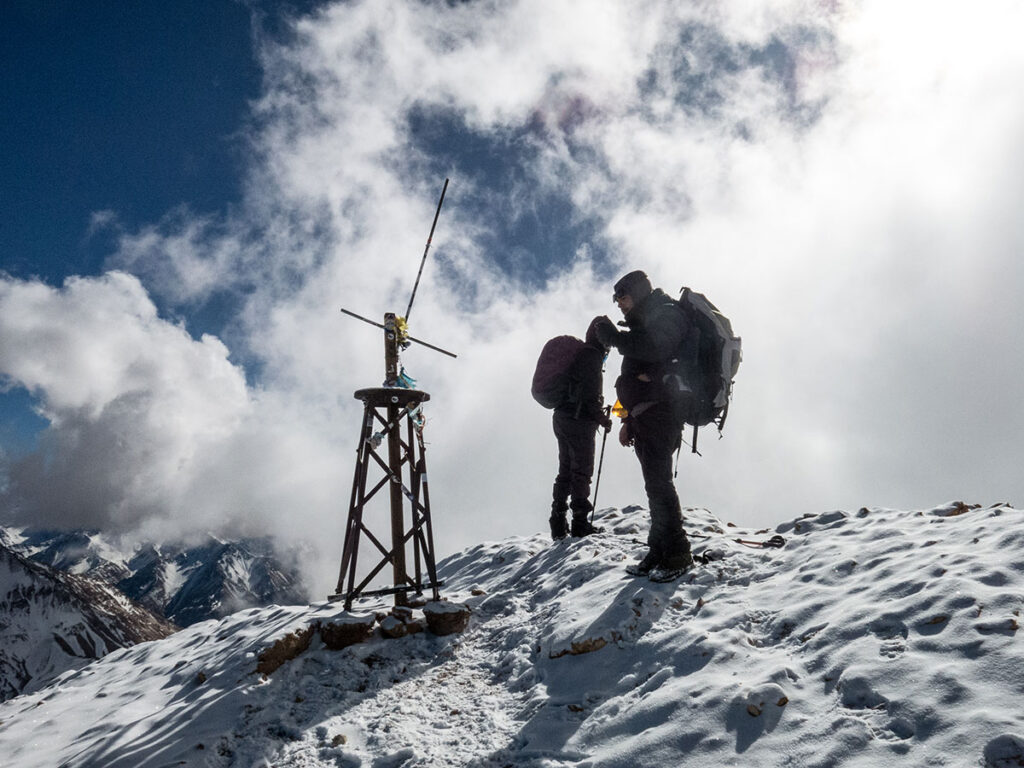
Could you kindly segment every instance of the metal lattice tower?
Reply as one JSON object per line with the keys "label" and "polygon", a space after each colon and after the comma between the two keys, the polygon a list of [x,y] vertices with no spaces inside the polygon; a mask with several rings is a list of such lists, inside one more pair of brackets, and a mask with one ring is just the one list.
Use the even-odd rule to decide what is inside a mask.
{"label": "metal lattice tower", "polygon": [[[417,596],[430,589],[434,600],[439,600],[439,583],[436,574],[425,448],[423,440],[421,406],[431,398],[427,392],[393,386],[357,390],[354,396],[363,402],[364,408],[337,590],[331,599],[343,599],[348,610],[356,597],[395,594],[395,605],[409,605],[408,593],[413,590]],[[381,542],[384,537],[368,529],[364,516],[366,505],[386,487],[390,493],[390,548]],[[394,313],[385,315],[385,352],[387,364],[387,382],[398,382],[398,345]],[[360,542],[364,536],[374,546],[379,558],[366,576],[357,582],[357,568]],[[369,591],[365,587],[390,564],[392,568],[393,586]],[[371,473],[374,469],[382,476],[371,485]],[[411,573],[406,555],[411,544],[412,554]],[[386,460],[380,453],[386,444]],[[404,513],[408,501],[409,516]]]}
{"label": "metal lattice tower", "polygon": [[[386,312],[383,325],[344,309],[344,313],[384,330],[385,386],[358,390],[353,395],[364,404],[338,583],[331,600],[344,600],[345,609],[349,611],[355,598],[393,594],[396,606],[410,605],[410,591],[420,598],[427,589],[431,591],[433,600],[440,599],[435,559],[421,407],[431,398],[428,393],[408,387],[399,359],[400,349],[416,343],[453,357],[452,353],[407,335],[405,323],[410,314],[448,184],[446,178],[405,317],[401,318]],[[390,505],[390,546],[385,544],[386,535],[370,530],[365,513],[367,506],[387,486]],[[362,579],[356,576],[362,539],[370,541],[378,558]],[[391,587],[366,589],[390,564],[393,582]],[[386,443],[386,457],[381,453]],[[407,555],[411,549],[411,566]]]}

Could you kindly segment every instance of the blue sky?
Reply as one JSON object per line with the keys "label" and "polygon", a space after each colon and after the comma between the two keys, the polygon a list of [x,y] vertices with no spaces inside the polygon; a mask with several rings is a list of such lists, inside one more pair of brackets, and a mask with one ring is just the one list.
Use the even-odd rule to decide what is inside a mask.
{"label": "blue sky", "polygon": [[5,269],[12,275],[60,280],[68,273],[98,274],[112,246],[108,237],[88,237],[94,212],[115,211],[128,227],[157,219],[174,206],[186,204],[198,211],[220,211],[239,200],[245,148],[242,131],[249,101],[259,95],[260,73],[254,56],[251,12],[239,2],[88,4],[58,1],[50,3],[11,2],[0,8],[0,65],[3,71],[1,141],[4,147],[3,200],[0,239]]}
{"label": "blue sky", "polygon": [[[459,353],[458,362],[413,347],[403,362],[433,398],[428,422],[439,547],[445,552],[483,539],[543,530],[555,461],[548,415],[528,398],[533,361],[547,337],[583,332],[593,315],[614,313],[609,288],[619,274],[640,267],[670,293],[685,284],[707,294],[732,320],[746,350],[724,439],[703,438],[704,458],[682,457],[678,484],[683,501],[744,525],[772,525],[806,512],[865,506],[925,508],[950,500],[1013,501],[1024,493],[1016,462],[1024,416],[1012,407],[1024,357],[1010,339],[1021,322],[1024,99],[1017,91],[1024,60],[1014,35],[1023,14],[1014,2],[995,2],[965,18],[954,2],[732,3],[693,6],[664,1],[577,0],[455,3],[381,0],[298,5],[221,2],[90,7],[71,3],[6,3],[1,11],[0,236],[0,459],[3,519],[177,536],[208,528],[313,540],[325,575],[335,569],[358,407],[351,392],[380,382],[380,339],[373,329],[339,315],[340,306],[368,316],[405,309],[443,180],[452,179],[416,304],[412,334]],[[602,504],[643,503],[642,481],[630,452],[609,445],[601,484]],[[612,355],[604,384],[609,399],[618,362]]]}

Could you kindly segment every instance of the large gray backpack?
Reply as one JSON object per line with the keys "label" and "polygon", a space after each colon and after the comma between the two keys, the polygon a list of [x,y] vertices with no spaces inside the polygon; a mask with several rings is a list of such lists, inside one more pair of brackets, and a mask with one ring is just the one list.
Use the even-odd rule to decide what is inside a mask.
{"label": "large gray backpack", "polygon": [[688,382],[695,395],[695,402],[684,420],[695,428],[691,447],[696,452],[697,428],[714,423],[721,434],[727,417],[733,388],[733,382],[742,358],[741,339],[733,333],[731,322],[703,295],[683,286],[678,302],[698,334],[695,347],[693,338],[688,339],[689,355],[695,357],[686,368],[688,377],[695,380]]}

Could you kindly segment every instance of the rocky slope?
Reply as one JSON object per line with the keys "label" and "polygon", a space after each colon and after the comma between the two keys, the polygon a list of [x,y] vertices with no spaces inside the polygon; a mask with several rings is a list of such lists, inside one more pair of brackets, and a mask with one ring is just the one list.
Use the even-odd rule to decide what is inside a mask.
{"label": "rocky slope", "polygon": [[212,536],[198,546],[139,544],[128,546],[94,531],[28,531],[17,528],[0,528],[0,701],[37,688],[58,675],[130,645],[167,636],[181,626],[222,617],[243,608],[259,605],[306,602],[305,590],[297,570],[282,563],[266,540],[225,541]]}
{"label": "rocky slope", "polygon": [[117,649],[165,637],[178,629],[175,625],[155,615],[106,583],[86,575],[67,573],[30,560],[0,544],[0,700],[39,688],[59,673],[80,667]]}

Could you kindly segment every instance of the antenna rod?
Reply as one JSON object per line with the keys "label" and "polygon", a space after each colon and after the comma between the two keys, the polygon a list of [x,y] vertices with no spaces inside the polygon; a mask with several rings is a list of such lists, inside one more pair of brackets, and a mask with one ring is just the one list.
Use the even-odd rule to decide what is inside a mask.
{"label": "antenna rod", "polygon": [[[379,328],[387,330],[383,324],[376,322],[344,308],[341,308],[340,312]],[[444,354],[457,359],[457,355],[446,350],[410,336],[409,335],[408,340]]]}
{"label": "antenna rod", "polygon": [[436,225],[443,202],[449,179],[446,178],[435,214],[419,269],[410,300],[405,316],[405,320],[408,321],[413,303],[420,280]]}

